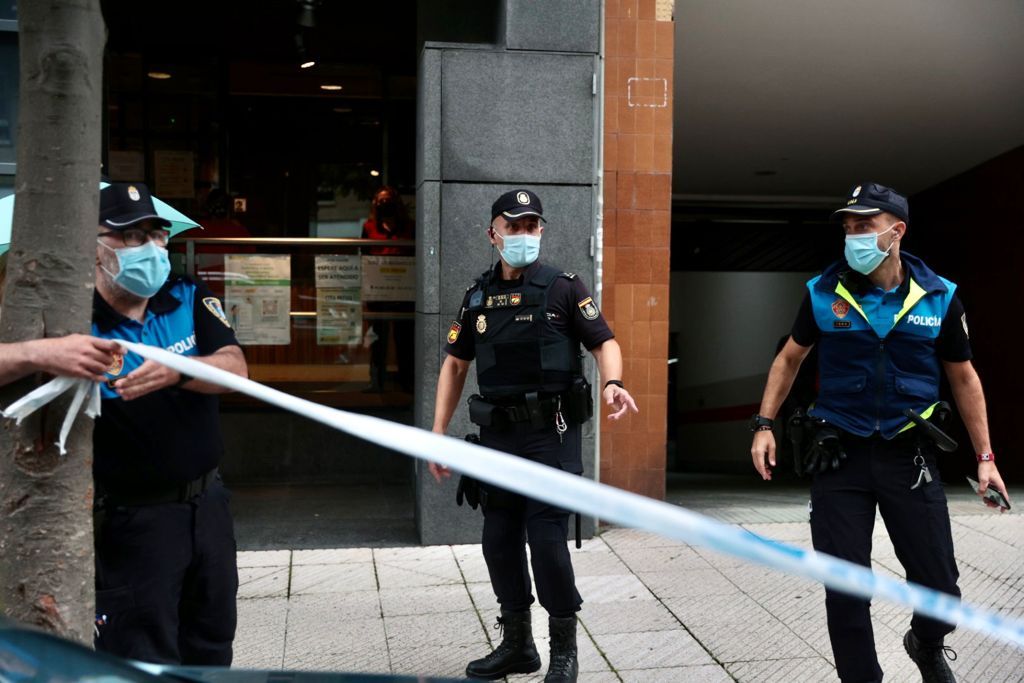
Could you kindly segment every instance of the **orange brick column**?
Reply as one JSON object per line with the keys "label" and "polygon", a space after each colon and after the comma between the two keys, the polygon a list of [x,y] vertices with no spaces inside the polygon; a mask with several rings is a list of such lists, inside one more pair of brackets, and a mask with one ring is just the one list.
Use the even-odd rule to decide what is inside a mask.
{"label": "orange brick column", "polygon": [[603,312],[614,330],[624,355],[624,382],[639,404],[640,413],[614,423],[607,420],[607,408],[602,409],[600,481],[658,499],[665,497],[668,319],[672,145],[672,101],[673,41],[672,0],[610,0],[606,1],[604,122],[603,263]]}

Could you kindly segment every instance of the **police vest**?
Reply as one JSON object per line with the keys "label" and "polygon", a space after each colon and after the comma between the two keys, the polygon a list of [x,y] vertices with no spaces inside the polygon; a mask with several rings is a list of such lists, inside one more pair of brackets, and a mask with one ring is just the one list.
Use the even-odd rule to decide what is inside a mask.
{"label": "police vest", "polygon": [[547,302],[551,284],[559,277],[569,277],[560,271],[547,265],[540,265],[521,286],[511,288],[498,286],[490,271],[484,274],[472,289],[468,306],[469,320],[473,326],[477,376],[480,392],[486,397],[495,397],[519,395],[531,392],[561,392],[568,388],[575,377],[581,375],[581,355],[578,341],[553,328],[547,317]]}
{"label": "police vest", "polygon": [[901,259],[908,272],[903,304],[885,335],[875,331],[853,293],[844,285],[839,275],[846,263],[837,263],[807,283],[815,320],[821,332],[818,348],[820,376],[819,396],[810,413],[854,434],[866,437],[878,432],[888,440],[910,426],[904,410],[908,408],[926,416],[938,400],[941,364],[935,348],[942,323],[957,286],[932,272],[921,260],[903,253]]}

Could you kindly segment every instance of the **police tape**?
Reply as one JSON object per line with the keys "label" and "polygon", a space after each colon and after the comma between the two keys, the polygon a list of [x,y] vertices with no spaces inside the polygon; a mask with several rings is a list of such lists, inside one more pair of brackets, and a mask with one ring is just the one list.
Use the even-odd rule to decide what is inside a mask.
{"label": "police tape", "polygon": [[644,530],[693,545],[697,545],[820,583],[832,589],[864,598],[885,600],[939,620],[955,624],[1024,648],[1024,623],[967,604],[955,597],[919,585],[872,573],[870,569],[825,554],[776,542],[674,505],[664,503],[481,446],[373,417],[345,412],[307,401],[186,357],[161,349],[119,340],[124,348],[195,378],[234,390],[377,444],[426,461],[436,462],[491,484],[620,525]]}

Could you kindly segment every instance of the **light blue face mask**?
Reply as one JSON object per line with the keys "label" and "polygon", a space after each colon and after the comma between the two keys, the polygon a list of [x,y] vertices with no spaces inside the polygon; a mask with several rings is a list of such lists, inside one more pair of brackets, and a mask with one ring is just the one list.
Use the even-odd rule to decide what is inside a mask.
{"label": "light blue face mask", "polygon": [[141,298],[150,298],[161,288],[168,278],[171,268],[167,250],[150,241],[140,246],[115,249],[99,241],[101,245],[115,252],[119,265],[119,271],[115,274],[103,267],[103,271],[112,277],[114,283],[132,294]]}
{"label": "light blue face mask", "polygon": [[884,251],[878,248],[877,238],[894,229],[895,224],[888,229],[880,233],[874,233],[859,235],[847,235],[845,239],[845,255],[847,262],[852,269],[862,274],[867,275],[877,269],[889,254],[895,241],[891,243],[888,249]]}
{"label": "light blue face mask", "polygon": [[503,248],[499,250],[502,258],[509,267],[516,268],[523,268],[535,262],[539,256],[540,248],[540,236],[522,234],[518,235],[502,235]]}

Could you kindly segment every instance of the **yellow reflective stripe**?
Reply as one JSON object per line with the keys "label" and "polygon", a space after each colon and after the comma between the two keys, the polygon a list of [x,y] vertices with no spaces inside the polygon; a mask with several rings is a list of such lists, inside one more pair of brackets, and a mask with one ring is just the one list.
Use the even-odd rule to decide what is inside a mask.
{"label": "yellow reflective stripe", "polygon": [[899,320],[915,306],[928,292],[921,287],[911,277],[909,283],[909,290],[907,296],[904,301],[903,308],[894,316],[893,327],[895,327]]}
{"label": "yellow reflective stripe", "polygon": [[837,282],[835,293],[848,302],[854,309],[858,311],[861,315],[870,325],[870,321],[861,306],[841,282]]}
{"label": "yellow reflective stripe", "polygon": [[[931,416],[938,403],[938,401],[930,406],[924,411],[920,415],[922,418],[927,419]],[[902,433],[916,426],[917,425],[912,421],[903,426],[898,433]]]}

